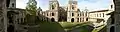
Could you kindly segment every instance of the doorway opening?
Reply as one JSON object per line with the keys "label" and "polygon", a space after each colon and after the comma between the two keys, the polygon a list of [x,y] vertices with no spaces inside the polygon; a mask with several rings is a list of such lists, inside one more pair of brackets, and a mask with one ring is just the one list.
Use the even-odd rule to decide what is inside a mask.
{"label": "doorway opening", "polygon": [[110,32],[115,32],[115,27],[113,25],[110,29]]}
{"label": "doorway opening", "polygon": [[55,19],[53,18],[50,19],[52,20],[50,21],[55,22]]}
{"label": "doorway opening", "polygon": [[71,22],[74,22],[74,18],[73,19],[72,17]]}

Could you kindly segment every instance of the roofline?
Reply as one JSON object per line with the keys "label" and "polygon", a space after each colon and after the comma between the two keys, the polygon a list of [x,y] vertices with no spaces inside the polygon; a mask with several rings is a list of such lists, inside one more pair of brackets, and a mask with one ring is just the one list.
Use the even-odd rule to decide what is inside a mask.
{"label": "roofline", "polygon": [[101,10],[89,12],[90,13],[101,12],[105,12],[110,10],[107,9],[105,10]]}

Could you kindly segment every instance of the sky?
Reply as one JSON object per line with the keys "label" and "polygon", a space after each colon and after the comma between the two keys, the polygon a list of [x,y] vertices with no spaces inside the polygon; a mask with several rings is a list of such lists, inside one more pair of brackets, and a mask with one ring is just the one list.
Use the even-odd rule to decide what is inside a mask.
{"label": "sky", "polygon": [[[89,11],[99,10],[108,9],[110,7],[111,1],[112,0],[77,0],[78,2],[78,7],[82,12],[85,8],[86,6]],[[36,0],[37,2],[37,7],[42,7],[40,8],[44,11],[48,10],[49,6],[49,0]],[[28,0],[16,0],[16,7],[19,8],[25,9],[26,5],[26,2],[27,4]],[[62,6],[67,6],[69,0],[58,0],[58,1],[61,7]]]}

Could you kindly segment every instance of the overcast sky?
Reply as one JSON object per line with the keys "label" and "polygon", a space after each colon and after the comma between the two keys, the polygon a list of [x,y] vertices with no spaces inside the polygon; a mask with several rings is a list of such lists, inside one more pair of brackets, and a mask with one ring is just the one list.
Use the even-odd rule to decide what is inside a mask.
{"label": "overcast sky", "polygon": [[[111,1],[112,0],[77,0],[78,2],[78,7],[80,10],[84,10],[86,6],[90,11],[97,10],[108,9],[109,5],[110,7]],[[41,7],[44,11],[47,10],[48,10],[49,4],[49,0],[36,0],[37,2],[37,7]],[[16,0],[16,7],[19,8],[25,9],[26,5],[26,2],[27,4],[28,0]],[[62,6],[67,6],[69,0],[58,0],[61,7]]]}

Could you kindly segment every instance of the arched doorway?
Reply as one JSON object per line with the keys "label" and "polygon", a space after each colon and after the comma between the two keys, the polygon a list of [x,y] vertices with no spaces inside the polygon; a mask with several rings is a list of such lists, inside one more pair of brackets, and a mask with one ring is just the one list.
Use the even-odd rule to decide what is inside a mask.
{"label": "arched doorway", "polygon": [[7,32],[14,32],[14,26],[10,25],[9,26],[7,29]]}
{"label": "arched doorway", "polygon": [[71,22],[74,22],[74,18],[73,19],[72,17]]}
{"label": "arched doorway", "polygon": [[55,22],[55,19],[53,18],[50,19],[52,20],[50,21]]}
{"label": "arched doorway", "polygon": [[115,32],[115,27],[113,25],[110,29],[110,32]]}

